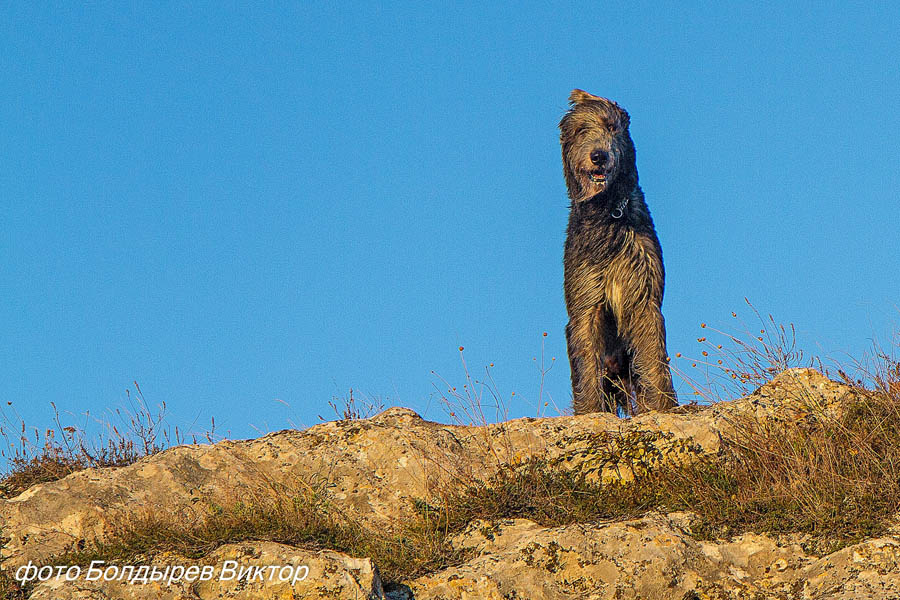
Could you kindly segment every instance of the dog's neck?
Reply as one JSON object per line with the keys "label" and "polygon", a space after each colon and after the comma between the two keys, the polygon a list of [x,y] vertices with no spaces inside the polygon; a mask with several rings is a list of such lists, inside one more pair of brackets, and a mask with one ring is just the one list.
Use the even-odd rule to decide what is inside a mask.
{"label": "dog's neck", "polygon": [[640,191],[636,182],[628,182],[623,185],[614,185],[609,189],[581,202],[572,202],[573,213],[578,213],[581,217],[611,219],[626,222],[632,207],[632,200]]}

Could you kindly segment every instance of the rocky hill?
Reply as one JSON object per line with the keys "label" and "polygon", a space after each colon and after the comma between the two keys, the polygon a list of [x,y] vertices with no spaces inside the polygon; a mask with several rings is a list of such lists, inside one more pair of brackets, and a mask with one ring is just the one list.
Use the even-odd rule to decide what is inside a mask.
{"label": "rocky hill", "polygon": [[[653,510],[617,517],[553,525],[508,515],[475,519],[463,526],[442,520],[447,537],[410,537],[408,526],[441,512],[441,505],[463,486],[474,496],[500,472],[515,472],[516,465],[539,464],[566,471],[587,472],[594,486],[626,486],[654,461],[681,463],[716,454],[743,418],[774,422],[806,419],[812,406],[820,414],[839,414],[860,390],[830,380],[810,369],[786,371],[746,398],[705,407],[644,414],[625,421],[608,414],[520,420],[477,428],[427,422],[408,409],[392,408],[372,418],[325,423],[303,431],[283,431],[253,440],[176,447],[124,467],[80,471],[55,482],[40,484],[0,503],[3,573],[23,585],[16,594],[36,599],[390,598],[439,599],[651,599],[762,598],[811,599],[900,598],[900,538],[888,527],[877,536],[828,552],[814,552],[807,535],[742,531],[735,535],[701,536],[692,510]],[[448,558],[412,570],[410,579],[382,582],[385,566],[369,555],[350,555],[333,548],[366,548],[368,539],[396,539],[398,556],[434,539]],[[302,543],[280,543],[278,532],[309,518],[310,505],[330,534]],[[653,454],[651,462],[597,456],[598,441],[640,439],[638,454]],[[255,518],[266,523],[261,536],[234,528]],[[352,529],[355,546],[345,542]],[[224,544],[213,541],[220,530]]]}

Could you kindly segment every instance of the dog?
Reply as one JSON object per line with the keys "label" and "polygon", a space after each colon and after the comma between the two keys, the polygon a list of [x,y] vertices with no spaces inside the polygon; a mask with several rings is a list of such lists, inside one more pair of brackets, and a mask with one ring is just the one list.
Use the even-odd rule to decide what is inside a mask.
{"label": "dog", "polygon": [[664,319],[661,310],[665,279],[661,247],[638,178],[634,145],[629,132],[630,115],[613,101],[576,89],[569,96],[570,107],[559,124],[563,166],[570,206],[564,257],[564,292],[569,321],[565,331],[573,388],[573,407],[575,414],[606,411],[629,415],[648,410],[663,410],[677,405],[668,362]]}

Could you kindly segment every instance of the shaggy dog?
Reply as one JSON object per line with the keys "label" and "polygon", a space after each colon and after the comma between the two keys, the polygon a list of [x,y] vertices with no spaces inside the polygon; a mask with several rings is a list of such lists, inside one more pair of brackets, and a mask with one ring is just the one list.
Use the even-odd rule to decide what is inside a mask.
{"label": "shaggy dog", "polygon": [[571,107],[560,122],[562,157],[565,178],[571,203],[564,258],[565,296],[569,321],[566,332],[573,388],[574,414],[608,411],[629,414],[652,409],[661,410],[677,405],[667,357],[665,327],[661,309],[664,286],[664,270],[661,249],[643,193],[638,184],[634,144],[629,134],[629,115],[614,102],[577,89],[569,96]]}

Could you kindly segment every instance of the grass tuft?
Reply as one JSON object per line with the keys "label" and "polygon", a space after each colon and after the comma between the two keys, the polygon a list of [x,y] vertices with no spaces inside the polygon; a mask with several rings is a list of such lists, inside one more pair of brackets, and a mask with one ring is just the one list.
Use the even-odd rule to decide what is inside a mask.
{"label": "grass tuft", "polygon": [[[6,405],[12,416],[0,411],[0,437],[5,441],[0,453],[7,462],[7,470],[0,478],[0,498],[14,497],[34,485],[54,481],[83,469],[127,466],[146,456],[155,454],[171,446],[188,442],[180,430],[166,426],[166,405],[163,401],[154,410],[149,407],[138,384],[134,382],[135,392],[126,389],[127,407],[114,410],[109,420],[97,420],[103,432],[91,440],[87,432],[90,415],[86,413],[82,422],[64,425],[55,403],[51,402],[54,426],[43,431],[27,427],[10,402]],[[211,428],[200,437],[209,442],[215,439],[215,423],[213,419]],[[192,435],[190,442],[199,442],[197,435]]]}

